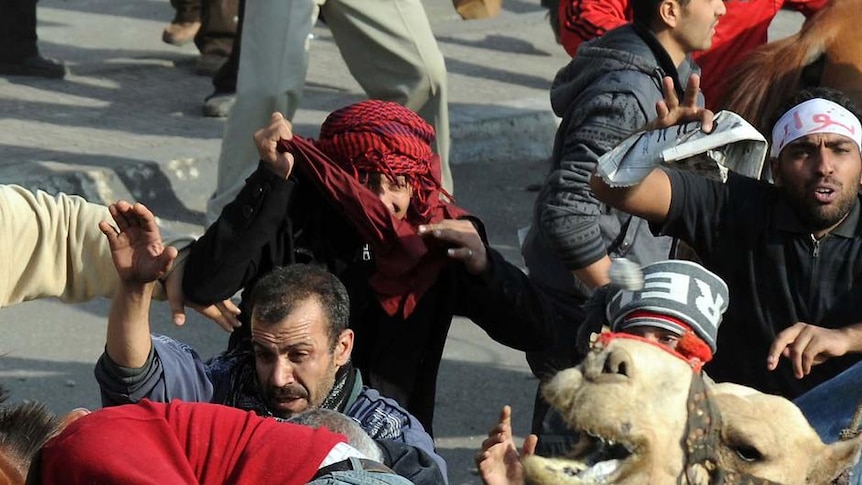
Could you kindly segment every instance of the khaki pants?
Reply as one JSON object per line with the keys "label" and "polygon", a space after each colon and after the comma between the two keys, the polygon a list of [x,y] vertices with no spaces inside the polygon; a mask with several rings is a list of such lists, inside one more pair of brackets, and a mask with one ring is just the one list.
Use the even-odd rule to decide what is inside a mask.
{"label": "khaki pants", "polygon": [[231,201],[242,187],[245,178],[256,168],[258,157],[252,138],[253,132],[267,122],[272,112],[277,111],[292,119],[300,103],[308,65],[308,37],[318,13],[322,12],[349,69],[370,98],[398,102],[413,110],[434,126],[437,132],[437,151],[441,158],[444,187],[451,192],[452,181],[448,163],[449,133],[446,74],[443,56],[436,43],[421,0],[252,0],[247,2],[242,33],[236,101],[226,124],[219,161],[217,188],[208,205],[208,222],[215,221],[224,205]]}

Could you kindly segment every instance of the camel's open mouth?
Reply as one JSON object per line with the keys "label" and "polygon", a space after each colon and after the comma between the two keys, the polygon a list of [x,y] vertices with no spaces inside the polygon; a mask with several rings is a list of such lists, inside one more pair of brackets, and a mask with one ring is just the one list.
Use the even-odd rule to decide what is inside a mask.
{"label": "camel's open mouth", "polygon": [[535,456],[527,457],[523,460],[528,483],[535,484],[554,484],[577,485],[614,483],[616,479],[623,475],[627,465],[627,460],[636,455],[633,445],[619,442],[596,433],[582,431],[578,442],[567,456],[563,457],[546,458]]}

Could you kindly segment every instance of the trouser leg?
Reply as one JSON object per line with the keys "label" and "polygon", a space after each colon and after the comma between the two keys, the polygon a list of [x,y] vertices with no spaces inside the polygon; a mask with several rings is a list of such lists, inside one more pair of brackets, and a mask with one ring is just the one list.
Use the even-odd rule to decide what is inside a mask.
{"label": "trouser leg", "polygon": [[[842,430],[850,429],[854,419],[862,406],[862,362],[858,362],[840,374],[812,389],[794,400],[794,404],[798,406],[808,421],[820,437],[823,442],[828,444],[840,440]],[[852,470],[850,485],[862,485],[862,461],[858,460]]]}
{"label": "trouser leg", "polygon": [[218,165],[217,188],[208,205],[207,216],[208,222],[213,222],[221,212],[221,208],[233,199],[244,184],[244,180],[257,166],[258,155],[252,139],[253,133],[267,122],[274,111],[282,112],[289,120],[294,116],[302,95],[308,63],[308,43],[313,21],[319,9],[313,0],[255,0],[246,4],[242,39],[243,51],[239,61],[239,73],[237,83],[237,98],[226,123]]}
{"label": "trouser leg", "polygon": [[246,0],[239,0],[238,7],[238,19],[233,46],[227,61],[222,66],[214,76],[212,82],[216,93],[235,93],[236,89],[239,66],[239,60],[242,42],[241,42],[244,19],[244,13]]}
{"label": "trouser leg", "polygon": [[36,27],[36,0],[0,0],[0,61],[17,61],[38,54]]}
{"label": "trouser leg", "polygon": [[323,5],[323,15],[332,32],[338,47],[352,74],[371,98],[397,102],[415,111],[436,128],[437,135],[436,150],[441,159],[443,187],[452,192],[452,178],[449,166],[449,129],[446,70],[443,56],[437,44],[421,0],[330,0]]}
{"label": "trouser leg", "polygon": [[832,443],[839,439],[841,431],[849,426],[857,410],[862,404],[862,362],[859,362],[831,379],[822,383],[794,400],[794,404],[798,406],[809,422],[825,443]]}
{"label": "trouser leg", "polygon": [[201,28],[195,37],[195,43],[201,54],[211,54],[228,57],[232,50],[237,31],[238,0],[203,0],[201,7]]}

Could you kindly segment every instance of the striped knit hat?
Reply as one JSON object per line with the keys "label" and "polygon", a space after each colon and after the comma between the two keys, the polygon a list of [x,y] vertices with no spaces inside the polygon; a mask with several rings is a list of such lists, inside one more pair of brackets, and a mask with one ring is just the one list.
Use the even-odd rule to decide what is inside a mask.
{"label": "striped knit hat", "polygon": [[316,146],[346,171],[353,174],[358,181],[360,173],[381,173],[393,181],[396,176],[404,176],[413,190],[413,197],[407,217],[412,224],[428,223],[433,210],[440,204],[439,193],[449,196],[441,187],[440,158],[430,149],[435,137],[434,129],[414,112],[394,102],[375,100],[367,100],[332,112],[323,123]]}
{"label": "striped knit hat", "polygon": [[614,332],[622,332],[641,326],[657,327],[673,332],[681,337],[678,352],[698,358],[703,362],[708,362],[716,351],[717,333],[724,312],[727,308],[729,300],[728,287],[722,279],[697,263],[681,260],[665,260],[646,265],[642,268],[644,281],[641,289],[633,290],[621,288],[610,294],[606,307],[606,320]]}

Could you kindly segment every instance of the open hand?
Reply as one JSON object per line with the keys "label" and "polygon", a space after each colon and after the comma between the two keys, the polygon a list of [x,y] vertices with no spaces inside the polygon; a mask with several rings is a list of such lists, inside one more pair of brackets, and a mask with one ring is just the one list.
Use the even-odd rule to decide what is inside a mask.
{"label": "open hand", "polygon": [[418,234],[423,237],[434,238],[449,243],[455,247],[448,248],[448,257],[463,262],[468,272],[475,275],[481,274],[489,267],[485,245],[472,222],[464,220],[445,219],[437,223],[421,225],[418,229]]}
{"label": "open hand", "polygon": [[656,104],[657,117],[644,127],[645,132],[694,121],[700,121],[702,130],[707,133],[712,132],[714,113],[710,110],[697,105],[700,80],[699,74],[692,74],[687,85],[682,103],[678,99],[672,77],[663,77],[663,85],[664,99]]}
{"label": "open hand", "polygon": [[813,366],[818,365],[833,357],[841,356],[847,353],[850,347],[850,341],[842,329],[830,329],[802,322],[798,322],[779,333],[770,348],[767,360],[767,369],[771,371],[777,367],[779,359],[782,356],[791,360],[795,376],[800,379],[809,374]]}
{"label": "open hand", "polygon": [[489,485],[520,485],[524,483],[523,467],[520,461],[520,457],[534,454],[537,441],[536,435],[529,435],[525,440],[520,453],[515,445],[511,425],[511,407],[507,405],[501,410],[499,423],[489,431],[488,436],[482,443],[482,449],[474,458],[484,484]]}
{"label": "open hand", "polygon": [[101,221],[98,226],[108,240],[114,264],[122,282],[142,284],[152,282],[166,274],[178,252],[174,247],[165,247],[161,239],[160,233],[153,214],[142,203],[133,204],[121,200],[109,206],[109,210],[118,228],[117,230],[106,221]]}
{"label": "open hand", "polygon": [[225,301],[206,306],[194,303],[186,299],[182,286],[182,281],[185,267],[186,259],[182,259],[174,264],[173,268],[164,280],[164,286],[175,325],[180,326],[186,322],[185,306],[189,306],[201,314],[213,321],[226,331],[231,332],[242,325],[237,317],[241,310],[230,300]]}
{"label": "open hand", "polygon": [[279,111],[272,114],[268,125],[256,131],[253,136],[260,158],[272,172],[286,179],[291,174],[294,163],[294,156],[290,153],[286,153],[278,152],[277,147],[278,142],[282,139],[289,140],[293,137],[291,124]]}

